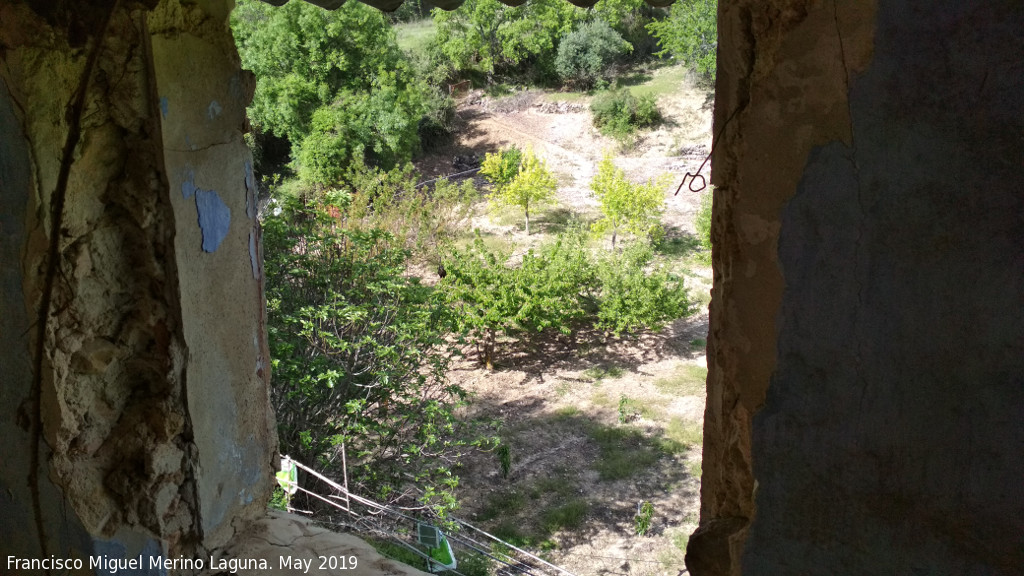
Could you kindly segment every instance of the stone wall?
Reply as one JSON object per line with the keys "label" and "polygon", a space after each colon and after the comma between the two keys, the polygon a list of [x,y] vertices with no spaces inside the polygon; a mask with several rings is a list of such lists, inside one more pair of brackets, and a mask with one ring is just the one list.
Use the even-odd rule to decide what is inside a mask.
{"label": "stone wall", "polygon": [[1024,355],[1024,98],[1024,35],[1024,5],[1018,2],[899,1],[847,2],[721,0],[715,131],[714,289],[712,302],[701,524],[690,541],[686,563],[693,574],[1012,574],[1024,568]]}
{"label": "stone wall", "polygon": [[251,96],[252,80],[241,72],[227,23],[231,1],[94,2],[0,3],[0,216],[3,256],[0,283],[0,411],[0,462],[0,531],[10,552],[23,557],[200,553],[228,542],[233,533],[232,521],[261,515],[272,484],[276,439],[268,392],[268,368],[259,248],[251,159],[242,137],[245,106]]}

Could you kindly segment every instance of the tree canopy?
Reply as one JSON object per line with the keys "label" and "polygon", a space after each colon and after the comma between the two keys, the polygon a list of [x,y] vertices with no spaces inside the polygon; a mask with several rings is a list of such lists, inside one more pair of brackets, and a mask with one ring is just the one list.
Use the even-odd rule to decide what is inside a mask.
{"label": "tree canopy", "polygon": [[568,35],[559,45],[555,65],[559,76],[565,81],[586,88],[590,88],[604,81],[609,67],[620,57],[631,51],[634,47],[628,42],[606,22],[599,20],[592,22],[584,23]]}
{"label": "tree canopy", "polygon": [[438,100],[429,86],[415,74],[396,43],[394,31],[381,12],[355,1],[331,12],[303,2],[292,2],[277,8],[255,0],[241,0],[232,14],[232,27],[244,67],[253,71],[259,81],[249,113],[255,129],[289,139],[298,174],[310,184],[329,186],[336,182],[347,164],[357,159],[386,168],[409,160],[419,144],[417,128],[421,119]]}
{"label": "tree canopy", "polygon": [[277,415],[281,450],[325,470],[340,467],[340,444],[347,445],[349,479],[382,497],[406,484],[402,474],[412,474],[441,499],[429,503],[448,507],[454,480],[446,464],[466,441],[455,434],[458,424],[453,412],[465,393],[445,377],[449,358],[444,337],[450,328],[447,306],[438,293],[404,274],[409,255],[383,229],[356,230],[337,226],[338,214],[346,208],[325,197],[308,204],[281,198],[282,211],[263,220],[267,276],[268,330],[272,364],[271,398]]}
{"label": "tree canopy", "polygon": [[687,0],[674,2],[667,18],[650,22],[646,28],[658,39],[658,43],[662,49],[659,55],[670,54],[683,62],[704,82],[713,82],[716,73],[717,39],[717,0]]}
{"label": "tree canopy", "polygon": [[[553,201],[557,187],[557,181],[548,169],[545,162],[534,154],[531,150],[527,149],[521,159],[518,170],[512,178],[503,184],[498,185],[492,199],[499,203],[520,208],[524,211],[526,234],[530,234],[530,208]],[[499,174],[502,179],[508,179],[508,166],[498,166],[502,170]]]}
{"label": "tree canopy", "polygon": [[579,8],[563,0],[532,0],[520,6],[510,7],[496,0],[467,0],[458,10],[447,12],[436,10],[432,13],[438,26],[432,49],[438,62],[443,61],[457,71],[477,70],[491,78],[494,74],[516,72],[537,81],[550,81],[557,78],[555,60],[561,43],[581,24],[596,21],[604,22],[627,40],[632,51],[632,42],[642,40],[648,34],[643,27],[652,11],[642,0],[602,0],[592,9]]}
{"label": "tree canopy", "polygon": [[664,203],[664,181],[654,180],[641,184],[631,182],[622,170],[617,168],[610,156],[606,156],[599,165],[598,171],[591,183],[591,188],[599,199],[603,217],[593,225],[596,233],[612,233],[612,247],[615,247],[619,233],[626,231],[636,234],[648,234],[656,228]]}

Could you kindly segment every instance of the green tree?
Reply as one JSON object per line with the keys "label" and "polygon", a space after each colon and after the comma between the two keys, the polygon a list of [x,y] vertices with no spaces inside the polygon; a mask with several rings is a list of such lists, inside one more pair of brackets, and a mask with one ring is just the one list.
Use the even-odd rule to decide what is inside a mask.
{"label": "green tree", "polygon": [[616,168],[611,156],[605,156],[598,168],[598,172],[591,181],[591,188],[598,198],[603,217],[593,225],[594,232],[601,234],[611,232],[612,249],[616,247],[617,238],[621,232],[628,232],[639,235],[651,233],[659,227],[659,219],[664,203],[664,179],[651,180],[644,184],[637,184],[630,181],[621,169]]}
{"label": "green tree", "polygon": [[580,8],[562,0],[532,0],[516,7],[507,6],[496,0],[467,0],[459,9],[451,12],[433,11],[438,33],[433,42],[434,61],[439,65],[451,63],[455,72],[478,71],[491,78],[496,74],[511,74],[521,78],[544,82],[558,79],[554,61],[561,43],[580,23],[604,21],[631,44],[643,43],[645,55],[650,40],[645,27],[653,10],[641,0],[603,0],[591,9]]}
{"label": "green tree", "polygon": [[607,23],[601,20],[582,24],[562,40],[558,47],[555,67],[560,77],[565,81],[589,89],[605,78],[609,67],[619,58],[633,49],[632,45],[627,42]]}
{"label": "green tree", "polygon": [[443,105],[426,83],[419,79],[397,45],[394,32],[381,12],[354,1],[333,12],[302,2],[292,2],[276,8],[255,0],[241,0],[232,14],[232,28],[244,67],[254,72],[258,85],[248,114],[257,130],[289,139],[298,174],[308,183],[329,187],[344,171],[344,165],[358,157],[372,164],[388,167],[407,161],[417,148],[420,119],[431,114],[431,107]]}
{"label": "green tree", "polygon": [[438,29],[431,48],[437,55],[434,59],[450,62],[457,71],[478,70],[491,78],[496,72],[509,71],[530,61],[535,71],[539,70],[541,74],[553,72],[553,60],[559,39],[569,33],[573,24],[586,13],[563,0],[533,0],[517,7],[506,6],[497,0],[467,0],[458,10],[447,12],[435,10],[433,15]]}
{"label": "green tree", "polygon": [[445,464],[461,450],[454,411],[464,396],[463,390],[446,379],[448,356],[444,337],[450,327],[447,309],[439,294],[405,275],[407,252],[394,246],[391,236],[379,230],[358,231],[338,227],[338,214],[345,206],[333,205],[324,198],[310,202],[281,199],[284,209],[276,216],[267,216],[263,223],[267,275],[268,329],[272,361],[271,396],[278,420],[281,450],[329,472],[340,465],[340,444],[346,445],[349,477],[354,484],[379,495],[399,495],[407,473],[428,489],[430,504],[450,507],[456,480]]}
{"label": "green tree", "polygon": [[528,148],[523,155],[518,172],[508,183],[497,188],[491,199],[501,204],[523,208],[525,219],[525,234],[530,235],[530,208],[553,201],[557,190],[557,181],[547,168],[545,162],[534,155]]}
{"label": "green tree", "polygon": [[453,308],[460,332],[469,336],[475,342],[480,363],[492,370],[497,339],[502,336],[529,340],[541,334],[555,332],[568,334],[577,322],[584,320],[596,310],[596,277],[582,234],[568,234],[542,246],[539,251],[529,250],[519,266],[508,265],[509,254],[488,250],[479,234],[465,250],[453,249],[443,261],[448,274],[443,282],[444,292]]}
{"label": "green tree", "polygon": [[494,153],[487,153],[481,165],[480,172],[495,188],[499,190],[510,183],[519,172],[522,161],[522,151],[515,146],[511,146]]}
{"label": "green tree", "polygon": [[652,249],[649,242],[638,242],[632,244],[624,250],[604,254],[596,265],[597,275],[601,288],[594,326],[616,335],[626,332],[633,332],[643,329],[659,329],[672,320],[686,316],[691,310],[683,279],[661,267],[654,266]]}
{"label": "green tree", "polygon": [[596,255],[587,248],[586,235],[581,231],[571,231],[536,249],[528,251],[518,266],[510,263],[508,254],[489,250],[479,236],[465,249],[453,249],[443,261],[448,273],[441,286],[452,308],[461,333],[466,335],[475,343],[480,363],[492,369],[499,337],[526,345],[546,335],[560,334],[574,336],[582,329],[589,327],[616,335],[646,329],[655,329],[690,312],[690,306],[683,279],[654,264],[650,243],[634,242],[627,249]]}
{"label": "green tree", "polygon": [[364,162],[371,165],[389,168],[409,161],[417,147],[420,116],[412,111],[423,111],[423,101],[419,92],[399,90],[393,73],[383,72],[379,77],[380,83],[367,92],[342,91],[332,104],[318,108],[313,114],[310,131],[294,148],[293,153],[300,178],[312,185],[330,186],[340,182],[350,164]]}
{"label": "green tree", "polygon": [[443,283],[443,290],[454,310],[458,332],[471,338],[476,347],[478,360],[489,369],[493,369],[495,343],[498,335],[515,331],[515,320],[519,307],[514,297],[516,293],[510,289],[511,273],[504,263],[509,255],[488,250],[479,235],[465,250],[453,249],[443,262],[447,273]]}
{"label": "green tree", "polygon": [[659,55],[671,54],[682,61],[704,82],[713,82],[716,71],[717,27],[717,0],[681,0],[672,5],[667,18],[650,22],[646,27],[657,39],[662,50]]}
{"label": "green tree", "polygon": [[652,17],[658,11],[642,0],[601,0],[588,11],[593,20],[599,20],[607,23],[627,41],[633,48],[632,52],[634,57],[648,55],[655,44],[646,28]]}

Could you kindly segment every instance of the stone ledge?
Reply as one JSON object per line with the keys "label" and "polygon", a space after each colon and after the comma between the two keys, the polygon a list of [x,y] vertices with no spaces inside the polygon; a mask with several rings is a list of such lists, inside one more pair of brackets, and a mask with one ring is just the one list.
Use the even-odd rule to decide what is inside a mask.
{"label": "stone ledge", "polygon": [[[213,558],[232,558],[241,560],[266,559],[269,566],[265,569],[238,569],[237,573],[244,576],[289,576],[294,575],[315,576],[361,576],[382,575],[405,576],[428,576],[424,572],[381,555],[369,544],[357,537],[350,534],[333,532],[317,525],[310,519],[292,514],[270,510],[266,516],[246,524],[225,547],[215,552]],[[321,569],[321,556],[354,556],[357,560],[355,569]],[[303,567],[309,562],[308,572],[301,568],[282,568],[281,558],[290,558],[293,566],[300,562]],[[221,572],[214,568],[207,573],[213,574]]]}

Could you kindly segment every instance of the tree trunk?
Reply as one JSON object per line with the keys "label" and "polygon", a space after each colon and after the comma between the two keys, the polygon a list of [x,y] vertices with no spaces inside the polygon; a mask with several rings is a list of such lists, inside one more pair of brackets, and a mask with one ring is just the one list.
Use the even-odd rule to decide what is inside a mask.
{"label": "tree trunk", "polygon": [[526,235],[529,236],[530,234],[530,223],[529,210],[527,206],[524,210],[525,214],[525,227]]}
{"label": "tree trunk", "polygon": [[485,345],[485,355],[486,353],[485,361],[486,369],[490,371],[494,370],[493,360],[494,342],[494,332],[493,329],[488,331],[487,338]]}

